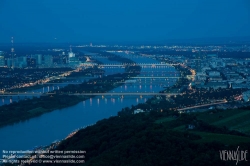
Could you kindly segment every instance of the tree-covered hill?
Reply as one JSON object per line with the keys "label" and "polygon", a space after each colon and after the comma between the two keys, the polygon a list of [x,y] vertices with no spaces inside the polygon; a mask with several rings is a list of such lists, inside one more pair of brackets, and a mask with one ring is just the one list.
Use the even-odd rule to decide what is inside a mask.
{"label": "tree-covered hill", "polygon": [[[146,165],[152,166],[159,165],[202,165],[206,166],[213,165],[235,165],[236,161],[221,161],[219,150],[236,150],[239,145],[241,149],[247,150],[250,149],[250,138],[239,133],[235,132],[231,132],[227,129],[222,130],[221,128],[207,124],[205,125],[206,129],[204,132],[218,134],[227,138],[231,136],[237,139],[234,144],[223,142],[221,138],[216,141],[199,141],[203,139],[201,135],[197,134],[202,132],[204,126],[204,122],[197,119],[195,115],[177,115],[171,112],[151,112],[147,113],[142,113],[134,115],[119,116],[113,117],[99,121],[94,125],[78,131],[74,136],[62,142],[56,149],[59,150],[86,150],[86,156],[84,165],[88,166],[115,166],[120,165],[124,166],[137,165],[135,166]],[[176,127],[190,124],[194,121],[201,124],[200,126],[193,130],[177,130]],[[241,161],[236,165],[248,165],[249,161]],[[209,125],[212,131],[207,130]],[[249,153],[247,157],[249,160]]]}

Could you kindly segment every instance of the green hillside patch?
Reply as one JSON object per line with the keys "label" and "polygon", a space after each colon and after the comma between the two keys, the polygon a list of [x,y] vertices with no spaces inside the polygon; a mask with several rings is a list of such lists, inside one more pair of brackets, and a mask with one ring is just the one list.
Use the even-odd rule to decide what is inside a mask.
{"label": "green hillside patch", "polygon": [[218,125],[228,125],[233,126],[239,123],[244,121],[248,121],[250,117],[250,111],[244,111],[246,112],[241,112],[230,116],[225,118],[221,118],[221,120],[219,120],[211,124]]}
{"label": "green hillside patch", "polygon": [[173,128],[173,130],[182,131],[186,130],[186,129],[185,125],[183,125]]}
{"label": "green hillside patch", "polygon": [[42,113],[47,111],[48,110],[41,107],[39,107],[28,111],[29,113],[34,114]]}
{"label": "green hillside patch", "polygon": [[201,136],[202,139],[195,141],[201,143],[217,141],[222,143],[225,144],[232,145],[236,145],[240,143],[248,143],[250,142],[250,138],[248,137],[238,136],[234,135],[220,134],[214,133],[202,132],[192,131],[191,133],[197,134],[197,135]]}
{"label": "green hillside patch", "polygon": [[229,129],[235,130],[246,133],[246,134],[250,134],[250,119],[247,121],[246,121],[239,123],[239,124],[232,127]]}
{"label": "green hillside patch", "polygon": [[232,110],[226,110],[217,112],[215,111],[211,111],[203,113],[199,113],[197,114],[197,118],[206,122],[212,125],[214,125],[220,127],[224,127],[224,126],[231,130],[235,130],[248,134],[250,134],[250,111],[248,110],[241,110],[236,109]]}
{"label": "green hillside patch", "polygon": [[232,117],[234,118],[238,116],[238,117],[243,116],[249,113],[250,113],[250,111],[248,110],[241,110],[236,109],[232,110],[225,110],[217,112],[216,111],[212,111],[200,113],[197,114],[197,118],[202,120],[208,123],[215,123],[215,122],[223,120],[227,118]]}
{"label": "green hillside patch", "polygon": [[170,117],[164,117],[166,118],[162,118],[155,121],[155,123],[159,124],[162,123],[171,121],[175,119],[176,118]]}

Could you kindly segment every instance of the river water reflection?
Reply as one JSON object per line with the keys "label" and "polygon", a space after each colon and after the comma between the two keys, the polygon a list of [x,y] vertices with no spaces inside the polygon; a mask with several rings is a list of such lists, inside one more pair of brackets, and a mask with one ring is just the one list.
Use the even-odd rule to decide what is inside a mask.
{"label": "river water reflection", "polygon": [[[139,94],[138,96],[125,96],[122,98],[119,96],[106,96],[104,99],[100,96],[95,97],[79,103],[73,106],[59,110],[54,111],[26,121],[0,128],[0,156],[3,149],[4,150],[23,150],[32,149],[34,146],[47,145],[56,140],[60,140],[66,137],[69,133],[78,128],[95,123],[99,120],[112,116],[116,116],[118,111],[125,107],[129,107],[136,104],[145,102],[150,96],[144,96],[141,98]],[[155,79],[149,78],[136,79],[136,83],[130,84],[125,84],[112,90],[111,92],[157,92],[163,89],[164,86],[170,86],[174,84],[177,78],[168,79],[164,78]],[[174,76],[178,76],[178,74],[173,67],[165,67],[153,68],[147,67],[149,68],[143,68],[139,77],[151,76],[156,74],[161,77]],[[138,63],[159,63],[155,60],[144,57],[145,58],[137,58],[132,55],[128,57]],[[120,70],[113,69],[113,72],[117,72],[124,71],[124,69],[118,69]],[[111,74],[110,68],[109,70],[108,68],[106,74]]]}

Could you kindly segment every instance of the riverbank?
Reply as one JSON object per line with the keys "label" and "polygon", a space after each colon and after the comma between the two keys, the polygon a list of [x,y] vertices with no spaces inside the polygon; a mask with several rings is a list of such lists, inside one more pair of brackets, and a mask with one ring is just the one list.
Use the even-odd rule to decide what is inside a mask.
{"label": "riverbank", "polygon": [[[128,74],[121,75],[107,76],[100,78],[96,78],[92,81],[85,82],[81,84],[73,85],[72,84],[58,90],[52,91],[58,94],[51,96],[44,96],[39,98],[35,97],[31,99],[27,98],[18,102],[14,102],[8,105],[4,105],[0,107],[0,127],[19,122],[20,121],[24,121],[41,115],[52,111],[58,109],[66,108],[74,105],[89,98],[94,96],[88,96],[83,97],[79,96],[69,96],[64,94],[76,92],[80,90],[83,92],[95,92],[97,93],[102,92],[104,93],[115,88],[121,84],[113,84],[116,82],[122,82],[122,78],[123,79],[128,79]],[[100,75],[104,75],[104,71],[96,67],[88,68],[83,70],[79,72],[75,72],[71,75],[65,76],[66,80],[73,79],[84,76],[94,76],[97,72],[99,76]],[[112,60],[122,63],[128,62],[132,63],[131,59],[122,58],[116,55],[112,55]],[[26,90],[31,90],[44,87],[44,86],[37,85],[37,86],[20,89],[16,89],[12,91],[16,91],[20,92]],[[53,83],[61,83],[66,81],[63,79],[55,80],[49,82]],[[105,52],[101,52],[99,55],[106,56]],[[38,108],[44,108],[39,111],[32,111]],[[140,68],[138,68],[138,72],[134,76],[140,73]],[[116,79],[120,77],[121,79]]]}
{"label": "riverbank", "polygon": [[71,82],[69,81],[73,81],[79,79],[83,79],[91,77],[94,78],[96,72],[97,73],[103,74],[105,72],[101,70],[96,68],[86,68],[88,69],[78,70],[80,71],[70,73],[70,74],[63,77],[59,79],[54,79],[43,84],[37,84],[32,86],[19,88],[11,90],[5,91],[8,92],[25,92],[34,90],[38,90],[42,88],[48,87],[51,84],[57,84],[64,83],[66,84]]}
{"label": "riverbank", "polygon": [[[75,85],[69,85],[59,90],[52,91],[55,95],[46,96],[42,96],[39,98],[34,97],[31,99],[22,100],[18,102],[13,102],[12,104],[6,105],[0,107],[0,127],[17,122],[25,120],[42,115],[43,114],[54,110],[68,107],[76,104],[89,98],[95,96],[86,96],[86,97],[67,95],[70,93],[77,93],[81,92],[88,93],[104,93],[113,89],[123,84],[123,82],[128,79],[132,76],[134,77],[140,73],[141,68],[138,66],[131,66],[127,68],[128,73],[108,75],[101,78],[96,78],[87,82],[81,84]],[[37,111],[32,111],[38,108],[44,108]]]}
{"label": "riverbank", "polygon": [[[172,86],[177,79],[173,79],[171,82],[163,81],[166,79],[155,80],[147,79],[146,83],[135,78],[132,78],[139,81],[133,84],[122,84],[116,88],[108,92],[111,93],[125,93],[123,92],[139,93],[135,96],[120,95],[118,96],[103,95],[105,96],[96,96],[70,107],[60,110],[56,110],[36,118],[33,118],[27,121],[10,126],[7,126],[1,129],[0,134],[3,137],[1,147],[6,150],[17,149],[31,149],[36,146],[47,145],[56,140],[60,140],[66,137],[71,132],[76,129],[96,123],[97,121],[117,115],[117,112],[126,107],[130,107],[139,103],[144,103],[150,96],[138,95],[146,92],[153,93],[163,90],[163,86]],[[168,77],[175,72],[177,74],[173,67],[164,67],[158,68],[152,67],[142,67],[139,77],[144,76],[152,76],[152,73],[159,74],[163,76]],[[145,58],[137,58],[137,56],[125,55],[120,55],[122,56],[130,58],[137,63],[159,63],[153,59]],[[117,70],[116,69],[112,70],[105,70],[107,74],[118,73],[123,73],[124,68]],[[15,137],[13,133],[23,132],[19,137],[19,143],[13,144],[15,141]],[[166,82],[159,85],[159,81]],[[111,63],[107,61],[108,64]]]}

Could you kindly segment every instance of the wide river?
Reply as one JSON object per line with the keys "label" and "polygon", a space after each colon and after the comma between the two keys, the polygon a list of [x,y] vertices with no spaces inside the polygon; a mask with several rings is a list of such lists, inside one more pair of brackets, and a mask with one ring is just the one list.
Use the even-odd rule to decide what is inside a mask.
{"label": "wide river", "polygon": [[[142,97],[138,96],[124,96],[124,98],[110,96],[103,98],[99,96],[86,100],[68,108],[60,109],[54,111],[29,120],[0,128],[0,159],[2,155],[2,150],[31,150],[36,146],[47,145],[56,140],[64,139],[69,133],[78,128],[93,124],[102,119],[112,116],[116,116],[118,111],[125,107],[129,107],[146,101],[150,96]],[[125,84],[112,90],[111,92],[158,92],[164,89],[163,87],[173,85],[176,81],[176,77],[179,75],[173,67],[169,66],[155,67],[149,66],[147,67],[143,67],[140,75],[136,78],[137,82],[132,84]],[[132,54],[128,55],[124,53],[116,53],[118,54],[131,59],[137,63],[159,63],[158,61],[146,57],[136,56]],[[114,67],[104,68],[106,75],[116,73],[120,73],[124,72],[124,68]],[[117,62],[108,60],[104,58],[100,58],[99,60],[106,64],[118,64]],[[170,77],[168,79],[159,77]],[[153,77],[157,77],[154,80]]]}

